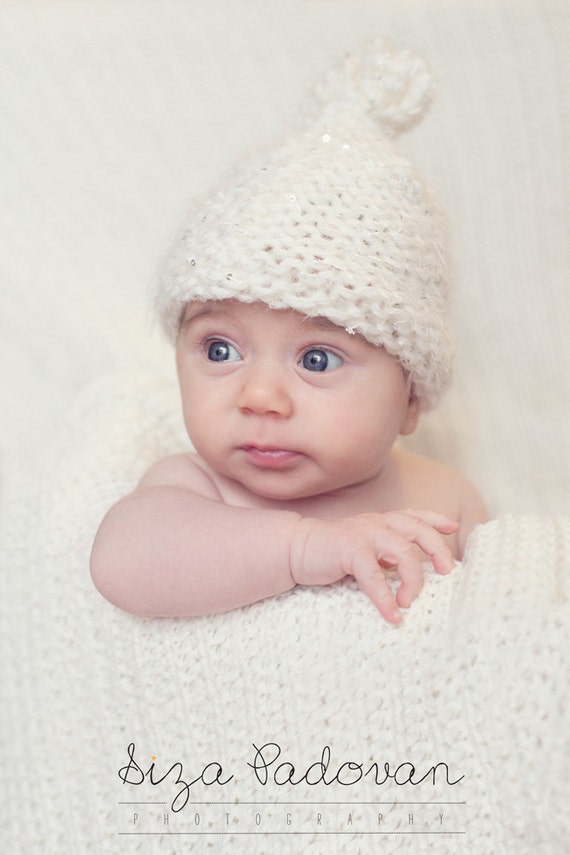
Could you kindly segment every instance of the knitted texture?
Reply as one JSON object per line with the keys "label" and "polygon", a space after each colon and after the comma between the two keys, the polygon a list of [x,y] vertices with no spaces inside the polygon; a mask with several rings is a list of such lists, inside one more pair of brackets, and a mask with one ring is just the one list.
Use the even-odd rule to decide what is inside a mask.
{"label": "knitted texture", "polygon": [[[134,618],[105,603],[91,584],[86,567],[94,531],[107,506],[132,488],[153,459],[184,447],[176,389],[157,379],[128,376],[95,385],[75,409],[36,489],[8,499],[1,542],[3,564],[0,627],[4,658],[1,737],[4,777],[2,836],[5,851],[30,855],[113,855],[120,851],[155,853],[315,853],[437,853],[441,855],[565,855],[570,829],[565,783],[570,754],[570,707],[568,695],[570,521],[561,517],[509,516],[480,527],[473,533],[464,563],[446,578],[427,572],[424,588],[398,629],[383,622],[362,592],[352,584],[303,589],[224,615],[187,620]],[[436,762],[448,764],[450,784],[444,774],[417,785],[364,778],[356,783],[275,783],[271,764],[266,784],[253,773],[254,745],[279,744],[279,763],[293,763],[299,779],[330,747],[329,780],[348,762],[381,768],[413,762],[419,779]],[[178,767],[160,784],[123,782],[118,773],[128,764],[131,742],[143,772],[155,761],[157,781],[174,763],[183,763],[183,780],[194,781],[207,763],[220,762],[227,784],[196,782],[182,811],[172,810]]]}
{"label": "knitted texture", "polygon": [[249,164],[194,210],[161,272],[157,295],[157,310],[167,334],[175,340],[183,306],[190,301],[234,299],[246,302],[261,301],[276,309],[293,309],[310,317],[323,316],[352,333],[358,333],[375,345],[386,347],[411,375],[414,390],[424,410],[434,405],[449,380],[452,356],[447,317],[448,283],[445,228],[440,211],[410,163],[396,152],[390,139],[419,120],[433,95],[427,63],[408,51],[396,51],[385,41],[375,41],[358,57],[349,56],[339,67],[333,69],[317,90],[316,116],[304,131],[286,139],[273,151]]}

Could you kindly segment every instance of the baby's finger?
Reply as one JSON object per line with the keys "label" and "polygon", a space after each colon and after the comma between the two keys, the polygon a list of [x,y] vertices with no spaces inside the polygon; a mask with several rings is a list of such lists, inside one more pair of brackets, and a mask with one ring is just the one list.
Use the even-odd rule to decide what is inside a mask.
{"label": "baby's finger", "polygon": [[[377,559],[382,564],[396,567],[401,581],[396,598],[397,603],[404,608],[408,608],[413,600],[418,596],[423,586],[423,572],[421,562],[414,545],[415,541],[415,528],[426,525],[418,520],[409,519],[408,528],[403,524],[404,531],[397,531],[392,528],[382,531],[377,543]],[[441,539],[437,533],[427,527],[432,532],[434,536]]]}
{"label": "baby's finger", "polygon": [[421,520],[443,534],[453,534],[459,527],[459,523],[443,514],[436,512],[413,509],[406,509],[404,513]]}
{"label": "baby's finger", "polygon": [[404,609],[409,608],[422,589],[424,582],[424,575],[420,559],[412,542],[399,535],[399,541],[397,545],[397,551],[393,553],[384,552],[382,562],[397,566],[400,583],[396,597],[396,603]]}
{"label": "baby's finger", "polygon": [[384,572],[376,560],[371,556],[366,558],[363,557],[356,562],[353,570],[353,574],[361,588],[378,610],[384,619],[393,624],[401,622],[402,616],[395,599],[388,585]]}
{"label": "baby's finger", "polygon": [[435,570],[442,575],[450,573],[454,566],[453,554],[440,533],[429,523],[420,518],[407,513],[400,513],[388,514],[390,527],[411,542],[416,544],[431,560]]}
{"label": "baby's finger", "polygon": [[422,590],[424,577],[422,566],[418,556],[411,543],[406,543],[406,548],[401,550],[398,562],[398,571],[401,583],[396,595],[396,602],[403,608],[409,608],[411,604],[418,596]]}

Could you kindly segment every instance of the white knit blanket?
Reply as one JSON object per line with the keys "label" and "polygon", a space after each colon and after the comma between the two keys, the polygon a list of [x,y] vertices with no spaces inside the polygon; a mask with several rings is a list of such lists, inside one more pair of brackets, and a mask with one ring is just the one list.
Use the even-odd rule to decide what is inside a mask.
{"label": "white knit blanket", "polygon": [[52,855],[211,852],[244,853],[468,853],[472,855],[563,855],[570,839],[567,778],[570,725],[568,690],[570,520],[561,517],[507,516],[475,530],[464,562],[447,579],[428,573],[425,588],[398,629],[386,624],[353,584],[304,589],[221,616],[182,620],[134,618],[108,605],[91,586],[87,561],[94,531],[107,506],[131,487],[154,458],[185,446],[175,392],[161,380],[126,377],[96,385],[75,410],[35,492],[35,501],[11,499],[3,537],[2,645],[5,663],[2,693],[2,837],[9,853]]}

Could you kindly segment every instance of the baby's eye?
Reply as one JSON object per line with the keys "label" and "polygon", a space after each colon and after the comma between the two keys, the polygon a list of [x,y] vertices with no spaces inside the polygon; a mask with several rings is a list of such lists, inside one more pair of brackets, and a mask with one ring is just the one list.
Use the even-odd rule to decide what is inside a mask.
{"label": "baby's eye", "polygon": [[219,362],[229,361],[231,362],[240,360],[241,356],[237,349],[227,342],[222,340],[216,340],[210,342],[208,347],[207,356],[210,361]]}
{"label": "baby's eye", "polygon": [[342,363],[342,359],[337,355],[331,351],[320,348],[312,348],[304,353],[301,362],[304,368],[310,371],[320,372],[329,371],[339,367]]}

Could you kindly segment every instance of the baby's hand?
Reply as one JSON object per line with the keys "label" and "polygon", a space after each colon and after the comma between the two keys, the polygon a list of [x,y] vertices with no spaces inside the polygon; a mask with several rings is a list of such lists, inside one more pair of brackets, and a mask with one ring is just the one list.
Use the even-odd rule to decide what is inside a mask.
{"label": "baby's hand", "polygon": [[[402,618],[398,605],[406,609],[418,595],[423,585],[423,572],[417,546],[430,558],[436,572],[447,575],[454,567],[454,558],[442,535],[454,534],[459,525],[442,514],[427,511],[407,510],[382,514],[378,513],[363,514],[332,521],[304,518],[297,523],[291,544],[291,570],[294,581],[302,585],[326,585],[340,580],[348,575],[352,575],[386,620],[397,624]],[[396,568],[402,581],[394,599],[383,571],[389,568]]]}

